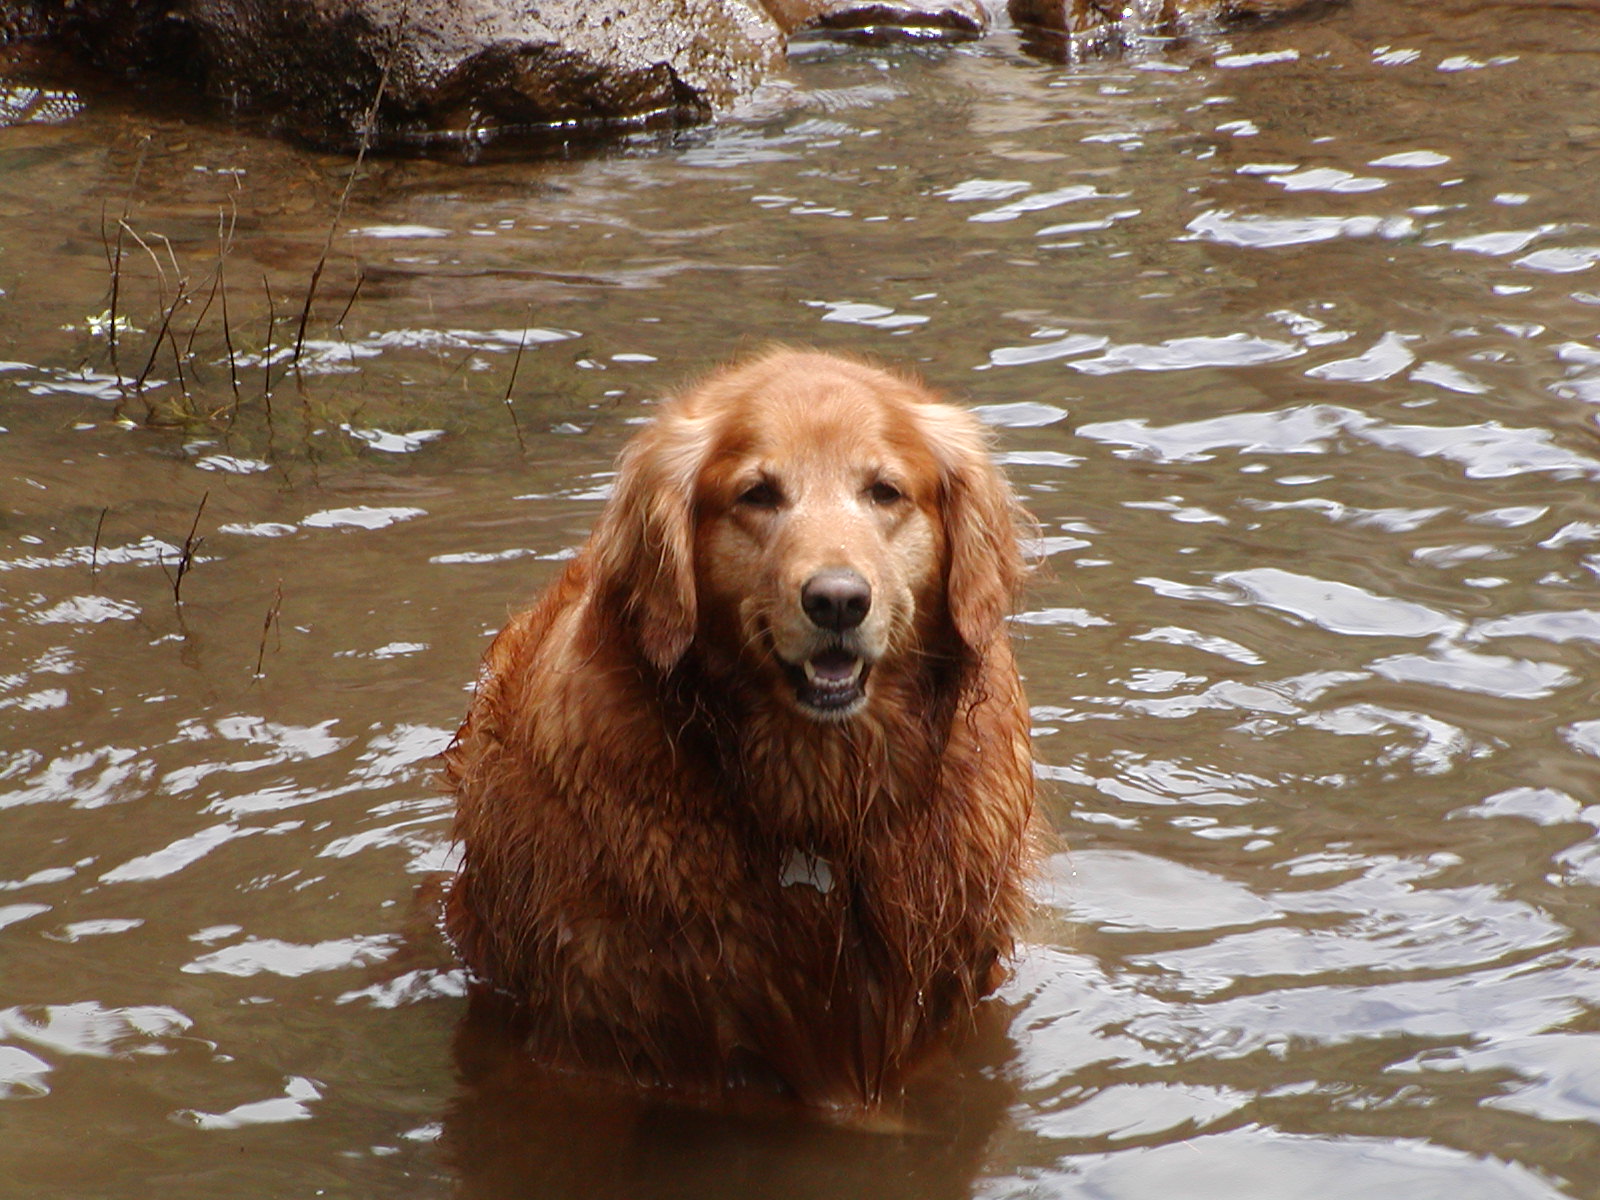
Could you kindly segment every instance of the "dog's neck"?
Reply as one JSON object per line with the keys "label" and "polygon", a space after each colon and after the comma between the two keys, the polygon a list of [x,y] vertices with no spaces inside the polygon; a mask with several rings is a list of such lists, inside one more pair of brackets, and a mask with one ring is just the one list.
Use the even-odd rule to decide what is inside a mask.
{"label": "dog's neck", "polygon": [[679,695],[697,697],[684,714],[684,731],[705,747],[719,801],[737,805],[737,819],[749,822],[768,842],[828,858],[851,856],[851,847],[931,798],[961,689],[937,686],[931,673],[884,672],[876,682],[879,691],[861,712],[841,720],[820,721],[766,695],[749,695],[749,688],[706,678],[690,656]]}

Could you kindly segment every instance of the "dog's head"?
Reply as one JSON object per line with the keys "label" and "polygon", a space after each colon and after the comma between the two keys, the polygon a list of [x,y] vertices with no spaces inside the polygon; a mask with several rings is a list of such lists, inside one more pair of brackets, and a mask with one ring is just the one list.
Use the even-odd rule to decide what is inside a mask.
{"label": "dog's head", "polygon": [[590,542],[600,587],[622,605],[641,651],[658,669],[669,670],[692,648],[709,663],[753,673],[802,713],[820,720],[845,720],[870,704],[875,666],[927,651],[933,639],[951,634],[975,652],[1003,633],[1003,618],[1023,575],[1014,498],[992,462],[978,421],[907,378],[827,354],[779,350],[715,374],[670,403],[624,450],[613,495]]}

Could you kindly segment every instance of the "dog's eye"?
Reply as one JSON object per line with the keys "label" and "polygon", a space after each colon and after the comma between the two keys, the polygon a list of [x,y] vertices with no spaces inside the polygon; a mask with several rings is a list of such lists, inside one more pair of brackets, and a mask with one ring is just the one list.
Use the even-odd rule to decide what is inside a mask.
{"label": "dog's eye", "polygon": [[897,503],[904,498],[904,494],[892,484],[883,480],[875,481],[869,488],[868,494],[873,503],[883,506],[889,506]]}
{"label": "dog's eye", "polygon": [[781,501],[781,495],[776,485],[769,481],[764,480],[750,486],[738,495],[737,501],[740,505],[755,508],[768,509],[777,507]]}

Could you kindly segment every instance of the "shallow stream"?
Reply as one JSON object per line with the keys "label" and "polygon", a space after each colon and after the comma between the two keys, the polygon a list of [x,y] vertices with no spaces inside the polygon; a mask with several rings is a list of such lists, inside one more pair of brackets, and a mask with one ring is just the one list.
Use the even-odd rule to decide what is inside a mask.
{"label": "shallow stream", "polygon": [[[350,163],[99,88],[0,87],[0,624],[0,1196],[904,1196],[1457,1199],[1600,1196],[1600,13],[1576,4],[1356,1],[1311,20],[1069,68],[1028,58],[1013,31],[947,50],[800,46],[786,74],[717,126],[544,161]],[[462,987],[416,893],[448,860],[448,805],[431,778],[488,635],[551,575],[596,514],[617,449],[656,398],[711,363],[777,338],[904,361],[982,413],[1044,533],[1043,566],[1016,624],[1049,820],[1064,842],[1040,886],[1044,916],[1002,997],[1002,1026],[925,1129],[898,1136],[633,1108],[517,1082],[492,1038],[463,1025]]]}

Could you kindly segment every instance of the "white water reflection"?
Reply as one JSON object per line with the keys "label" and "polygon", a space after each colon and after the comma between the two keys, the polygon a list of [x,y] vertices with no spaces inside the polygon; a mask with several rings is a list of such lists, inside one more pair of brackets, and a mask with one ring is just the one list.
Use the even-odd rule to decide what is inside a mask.
{"label": "white water reflection", "polygon": [[202,858],[231,843],[260,834],[285,834],[300,829],[301,821],[288,821],[269,827],[252,826],[242,827],[229,822],[212,825],[180,838],[152,852],[134,857],[101,874],[100,882],[107,883],[148,882],[167,878],[188,869]]}
{"label": "white water reflection", "polygon": [[1059,857],[1050,864],[1050,873],[1057,881],[1056,893],[1072,917],[1111,931],[1184,931],[1270,923],[1282,919],[1282,911],[1244,886],[1201,870],[1130,851],[1078,851]]}
{"label": "white water reflection", "polygon": [[1266,214],[1239,214],[1231,210],[1212,210],[1193,219],[1187,227],[1191,235],[1198,239],[1251,249],[1269,249],[1318,243],[1340,238],[1379,238],[1393,240],[1409,237],[1417,230],[1413,220],[1404,216],[1352,216],[1301,216],[1289,217]]}
{"label": "white water reflection", "polygon": [[283,1096],[245,1103],[221,1113],[213,1113],[190,1109],[180,1110],[172,1115],[175,1120],[204,1131],[231,1131],[262,1124],[273,1124],[310,1119],[313,1115],[312,1103],[322,1098],[322,1090],[314,1081],[301,1077],[292,1077],[286,1081]]}
{"label": "white water reflection", "polygon": [[[1468,426],[1392,424],[1347,408],[1317,405],[1274,412],[1248,412],[1175,425],[1157,426],[1142,418],[1084,424],[1076,430],[1081,436],[1128,447],[1131,451],[1169,461],[1204,461],[1225,448],[1250,453],[1324,453],[1339,434],[1420,459],[1439,457],[1459,464],[1470,479],[1491,479],[1545,471],[1569,477],[1600,478],[1600,460],[1561,445],[1550,429],[1506,426],[1495,420]],[[1476,393],[1482,388],[1456,389]]]}
{"label": "white water reflection", "polygon": [[1497,1075],[1512,1074],[1518,1081],[1485,1101],[1490,1107],[1527,1114],[1548,1121],[1600,1124],[1600,1035],[1571,1033],[1497,1039],[1482,1048],[1436,1056],[1419,1065],[1420,1073],[1486,1072]]}
{"label": "white water reflection", "polygon": [[997,348],[989,352],[989,366],[1020,366],[1083,354],[1103,349],[1109,344],[1109,339],[1103,336],[1078,334],[1052,337],[1048,340],[1032,345]]}
{"label": "white water reflection", "polygon": [[445,435],[447,431],[440,429],[426,429],[401,432],[372,428],[362,428],[343,423],[340,428],[370,449],[384,453],[397,454],[412,453]]}
{"label": "white water reflection", "polygon": [[1358,636],[1418,638],[1455,636],[1463,630],[1463,622],[1419,604],[1378,594],[1350,584],[1313,577],[1279,568],[1257,568],[1218,575],[1218,582],[1237,588],[1246,602],[1295,615],[1333,633]]}
{"label": "white water reflection", "polygon": [[1111,374],[1126,370],[1169,371],[1213,367],[1240,367],[1280,361],[1304,353],[1302,348],[1290,343],[1240,334],[1231,334],[1215,337],[1198,336],[1173,339],[1158,345],[1113,345],[1097,358],[1078,359],[1069,364],[1075,370],[1094,375]]}
{"label": "white water reflection", "polygon": [[1580,246],[1551,248],[1536,251],[1514,261],[1516,266],[1553,274],[1566,274],[1586,271],[1600,261],[1600,246]]}
{"label": "white water reflection", "polygon": [[427,515],[425,510],[412,507],[363,505],[325,510],[310,514],[303,519],[302,525],[308,528],[355,528],[371,530],[384,528],[394,524]]}
{"label": "white water reflection", "polygon": [[193,1025],[191,1019],[172,1007],[145,1004],[114,1009],[92,1001],[68,1004],[19,1007],[0,1010],[0,1087],[17,1082],[19,1072],[28,1079],[27,1090],[38,1095],[48,1090],[45,1079],[54,1066],[41,1055],[54,1059],[76,1056],[119,1060],[172,1054]]}
{"label": "white water reflection", "polygon": [[1387,186],[1386,181],[1372,177],[1360,176],[1337,168],[1325,167],[1316,167],[1281,173],[1264,174],[1265,180],[1290,192],[1306,191],[1345,194],[1357,194],[1381,190]]}
{"label": "white water reflection", "polygon": [[[1329,1138],[1275,1134],[1249,1129],[1174,1140],[1170,1146],[1137,1155],[1089,1155],[1074,1174],[1086,1194],[1113,1200],[1131,1200],[1152,1195],[1179,1194],[1203,1200],[1308,1200],[1325,1195],[1327,1181],[1335,1179],[1352,1194],[1407,1196],[1420,1200],[1452,1200],[1468,1194],[1476,1200],[1552,1200],[1557,1195],[1534,1173],[1499,1162],[1486,1163],[1469,1154],[1435,1147],[1419,1140],[1388,1141],[1377,1138]],[[1033,1181],[1022,1175],[993,1194],[1023,1194]]]}
{"label": "white water reflection", "polygon": [[1366,164],[1372,167],[1406,169],[1426,169],[1444,165],[1452,161],[1449,155],[1429,150],[1415,150],[1392,153],[1370,161]]}
{"label": "white water reflection", "polygon": [[394,954],[398,948],[395,938],[384,935],[342,938],[310,944],[294,943],[272,938],[251,938],[200,956],[180,968],[183,972],[195,974],[215,973],[243,977],[267,974],[292,978],[307,974],[351,969],[380,962]]}
{"label": "white water reflection", "polygon": [[1358,356],[1326,362],[1306,371],[1308,377],[1333,381],[1365,383],[1386,380],[1409,367],[1415,360],[1415,355],[1406,345],[1416,337],[1389,332],[1385,334],[1371,347]]}
{"label": "white water reflection", "polygon": [[[1128,193],[1104,193],[1092,185],[1073,185],[1048,191],[1028,194],[995,208],[971,215],[966,219],[971,222],[988,223],[1011,221],[1028,214],[1054,209],[1063,205],[1098,199],[1125,199]],[[947,197],[952,200],[969,198],[952,194]]]}

